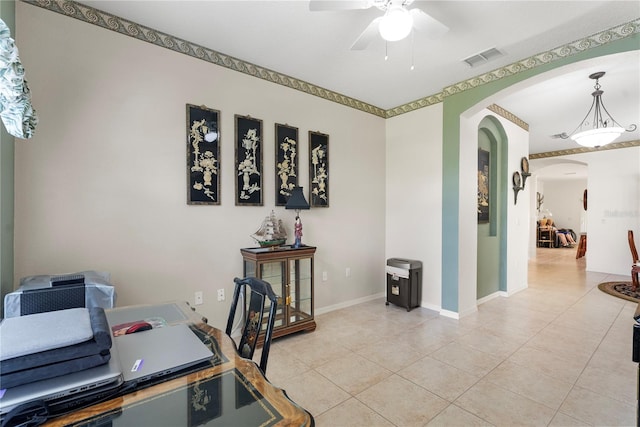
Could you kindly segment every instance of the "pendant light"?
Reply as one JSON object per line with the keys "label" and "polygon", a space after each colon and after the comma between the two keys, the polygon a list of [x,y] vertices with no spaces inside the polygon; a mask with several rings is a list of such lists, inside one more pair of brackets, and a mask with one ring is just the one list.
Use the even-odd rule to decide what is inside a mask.
{"label": "pendant light", "polygon": [[599,79],[605,75],[605,72],[597,72],[589,75],[589,78],[595,80],[594,92],[592,92],[593,100],[591,107],[579,126],[569,135],[564,134],[560,137],[564,139],[571,138],[580,145],[591,148],[596,148],[604,146],[612,142],[620,136],[625,131],[630,132],[634,131],[637,127],[634,123],[625,129],[617,122],[613,118],[607,110],[603,103],[602,98],[603,92],[599,83]]}

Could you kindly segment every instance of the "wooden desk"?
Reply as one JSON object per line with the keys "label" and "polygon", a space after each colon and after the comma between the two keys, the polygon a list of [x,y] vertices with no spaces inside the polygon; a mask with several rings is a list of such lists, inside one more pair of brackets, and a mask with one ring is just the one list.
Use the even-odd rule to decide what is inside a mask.
{"label": "wooden desk", "polygon": [[232,425],[253,426],[314,426],[314,420],[310,414],[287,397],[284,391],[270,384],[254,362],[240,357],[237,353],[233,341],[222,331],[205,324],[206,320],[192,311],[188,322],[196,334],[214,352],[214,358],[198,371],[159,383],[74,412],[68,415],[52,419],[47,426],[154,426],[228,426]]}

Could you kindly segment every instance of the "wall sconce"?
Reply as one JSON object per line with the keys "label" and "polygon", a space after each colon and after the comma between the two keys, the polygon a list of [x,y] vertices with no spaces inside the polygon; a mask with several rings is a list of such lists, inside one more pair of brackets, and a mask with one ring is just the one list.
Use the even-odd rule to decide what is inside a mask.
{"label": "wall sconce", "polygon": [[521,185],[522,183],[522,178],[520,173],[517,171],[513,173],[512,178],[514,194],[514,206],[517,202],[517,196],[519,191],[524,189]]}
{"label": "wall sconce", "polygon": [[527,157],[522,157],[521,161],[521,165],[522,185],[522,190],[524,190],[527,178],[532,175],[529,172],[529,162]]}
{"label": "wall sconce", "polygon": [[544,195],[539,192],[537,192],[536,195],[537,207],[537,211],[540,212],[541,207],[544,201]]}
{"label": "wall sconce", "polygon": [[293,188],[285,206],[285,209],[294,209],[296,212],[296,218],[294,228],[295,241],[293,247],[298,248],[302,245],[301,241],[302,233],[302,223],[299,214],[299,210],[306,210],[310,209],[310,206],[306,200],[303,193],[303,187],[297,186]]}

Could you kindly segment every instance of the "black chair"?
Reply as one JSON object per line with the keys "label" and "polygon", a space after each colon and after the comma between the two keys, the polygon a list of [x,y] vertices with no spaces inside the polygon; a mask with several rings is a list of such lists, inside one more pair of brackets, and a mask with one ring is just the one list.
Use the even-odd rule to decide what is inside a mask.
{"label": "black chair", "polygon": [[[252,359],[260,334],[264,329],[264,338],[261,357],[259,366],[262,372],[266,374],[267,361],[276,317],[277,303],[277,297],[268,282],[252,277],[248,277],[243,279],[235,278],[235,289],[226,329],[226,333],[230,338],[237,309],[241,303],[242,320],[243,324],[241,337],[237,349],[241,356],[248,359]],[[264,319],[266,298],[270,300],[268,317]]]}

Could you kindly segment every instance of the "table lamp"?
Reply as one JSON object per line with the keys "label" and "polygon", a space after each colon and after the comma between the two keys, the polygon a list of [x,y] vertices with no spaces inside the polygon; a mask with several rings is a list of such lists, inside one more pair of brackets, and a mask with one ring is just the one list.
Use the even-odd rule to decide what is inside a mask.
{"label": "table lamp", "polygon": [[293,247],[298,249],[301,245],[302,229],[302,224],[299,215],[299,210],[306,210],[310,209],[310,207],[304,196],[302,187],[297,186],[293,188],[293,189],[285,206],[285,209],[294,209],[296,212],[296,216],[294,228],[295,241]]}

